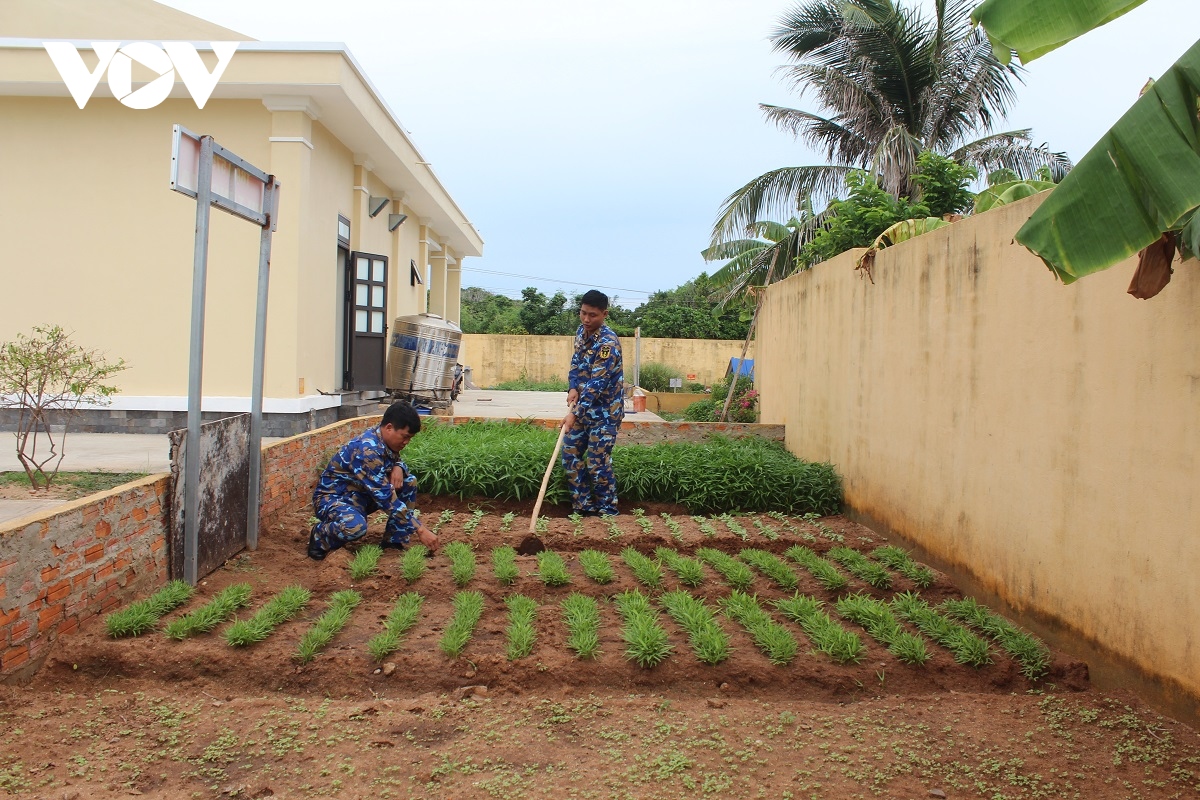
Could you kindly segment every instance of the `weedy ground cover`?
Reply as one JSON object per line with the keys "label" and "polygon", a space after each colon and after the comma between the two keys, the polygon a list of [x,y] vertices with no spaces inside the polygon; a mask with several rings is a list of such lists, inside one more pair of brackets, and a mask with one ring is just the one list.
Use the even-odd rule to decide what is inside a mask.
{"label": "weedy ground cover", "polygon": [[551,550],[545,550],[537,553],[538,571],[539,577],[546,586],[554,587],[568,585],[572,580],[561,555]]}
{"label": "weedy ground cover", "polygon": [[637,580],[650,589],[659,589],[662,584],[662,572],[659,563],[649,558],[632,547],[626,547],[621,554],[622,558],[630,568]]}
{"label": "weedy ground cover", "polygon": [[132,603],[125,608],[109,614],[105,619],[106,630],[109,636],[116,638],[139,635],[154,628],[162,616],[186,602],[194,593],[194,587],[181,580],[173,580],[149,598]]}
{"label": "weedy ground cover", "polygon": [[891,606],[900,617],[914,625],[935,642],[949,650],[957,662],[977,668],[993,663],[986,641],[960,625],[945,618],[932,608],[918,595],[908,591],[892,597]]}
{"label": "weedy ground cover", "polygon": [[367,648],[373,659],[379,661],[399,649],[406,634],[417,621],[424,598],[416,592],[408,592],[400,595],[384,623],[384,630],[368,641]]}
{"label": "weedy ground cover", "polygon": [[693,587],[699,586],[706,579],[702,564],[697,559],[681,556],[677,551],[664,547],[658,547],[655,551],[656,558],[675,573],[681,583],[686,586]]}
{"label": "weedy ground cover", "polygon": [[239,609],[249,604],[252,588],[247,582],[228,586],[222,590],[206,605],[188,614],[174,620],[165,627],[164,632],[169,638],[180,640],[196,634],[208,632],[231,617]]}
{"label": "weedy ground cover", "polygon": [[726,597],[721,600],[720,604],[727,614],[736,620],[747,630],[755,644],[773,665],[785,665],[791,663],[798,651],[798,643],[790,631],[771,617],[758,603],[756,597],[735,589]]}
{"label": "weedy ground cover", "polygon": [[327,609],[308,631],[302,637],[295,657],[302,664],[312,661],[319,652],[325,648],[334,637],[348,622],[354,609],[362,600],[361,594],[353,590],[344,590],[332,594]]}
{"label": "weedy ground cover", "polygon": [[747,548],[740,551],[739,558],[757,569],[772,580],[783,589],[794,590],[798,582],[797,576],[786,563],[772,553],[763,550],[752,548]]}
{"label": "weedy ground cover", "polygon": [[936,578],[930,569],[913,561],[907,552],[897,546],[884,546],[876,549],[872,552],[872,556],[887,567],[896,571],[903,575],[920,588],[926,588],[933,584]]}
{"label": "weedy ground cover", "polygon": [[842,546],[831,548],[828,552],[828,556],[842,565],[854,575],[869,583],[873,587],[886,590],[891,588],[891,575],[884,568],[868,559],[856,550]]}
{"label": "weedy ground cover", "polygon": [[721,520],[728,530],[736,535],[744,541],[749,540],[749,533],[741,523],[728,512],[716,515],[716,518]]}
{"label": "weedy ground cover", "polygon": [[464,586],[473,578],[476,568],[476,559],[473,549],[466,543],[459,541],[447,543],[444,549],[445,554],[450,562],[452,577],[456,585],[460,587]]}
{"label": "weedy ground cover", "polygon": [[830,591],[837,591],[847,586],[848,582],[845,576],[841,574],[833,564],[820,557],[813,550],[801,545],[794,545],[785,551],[784,555],[798,563],[811,573],[824,588]]}
{"label": "weedy ground cover", "polygon": [[469,519],[464,523],[463,530],[466,535],[473,535],[478,526],[486,515],[486,512],[482,510],[475,510]]}
{"label": "weedy ground cover", "polygon": [[659,614],[652,606],[647,596],[636,590],[628,590],[614,597],[614,602],[624,621],[622,636],[627,645],[626,656],[643,668],[651,668],[665,660],[673,649],[666,631],[659,622]]}
{"label": "weedy ground cover", "polygon": [[353,580],[361,580],[377,572],[379,561],[383,554],[383,549],[377,544],[366,544],[360,548],[348,565],[349,572]]}
{"label": "weedy ground cover", "polygon": [[516,594],[504,599],[508,609],[509,626],[506,630],[506,653],[509,660],[513,661],[526,656],[532,651],[536,638],[535,622],[537,613],[537,602],[527,596]]}
{"label": "weedy ground cover", "polygon": [[703,601],[682,590],[664,593],[659,599],[669,615],[687,632],[689,643],[698,660],[706,664],[716,664],[727,659],[731,651],[729,635],[722,629],[715,614]]}
{"label": "weedy ground cover", "polygon": [[298,584],[284,588],[249,619],[236,621],[225,631],[224,637],[231,646],[243,646],[262,641],[279,625],[293,617],[308,604],[311,598],[311,592]]}
{"label": "weedy ground cover", "polygon": [[815,542],[816,538],[812,533],[795,525],[789,517],[783,513],[778,511],[771,511],[767,513],[769,517],[778,522],[789,532],[809,542]]}
{"label": "weedy ground cover", "polygon": [[453,600],[454,613],[451,620],[445,629],[438,645],[447,656],[456,657],[460,655],[472,636],[484,610],[484,598],[481,592],[473,591],[463,591],[456,594]]}
{"label": "weedy ground cover", "polygon": [[818,599],[797,593],[794,597],[781,599],[774,602],[775,607],[786,617],[799,625],[819,652],[823,652],[840,663],[858,663],[864,656],[864,647],[860,637],[832,620],[822,607],[822,602]]}
{"label": "weedy ground cover", "polygon": [[568,630],[567,646],[576,653],[580,659],[592,659],[599,651],[599,639],[600,613],[598,604],[593,598],[579,593],[571,593],[561,604],[565,624]]}
{"label": "weedy ground cover", "polygon": [[611,582],[615,577],[613,569],[607,554],[593,549],[588,549],[580,552],[578,556],[581,567],[585,575],[598,584],[606,584]]}
{"label": "weedy ground cover", "polygon": [[503,545],[493,549],[492,553],[493,571],[495,576],[501,585],[507,586],[513,584],[519,577],[519,568],[516,562],[516,551],[512,546]]}
{"label": "weedy ground cover", "polygon": [[401,575],[410,584],[416,582],[425,572],[427,568],[427,562],[428,548],[421,544],[414,544],[407,547],[401,560]]}
{"label": "weedy ground cover", "polygon": [[861,594],[852,594],[837,600],[836,609],[840,615],[864,627],[871,636],[883,645],[898,658],[906,663],[920,665],[928,661],[928,653],[922,639],[904,630],[895,618],[889,606],[883,602]]}
{"label": "weedy ground cover", "polygon": [[1008,620],[980,604],[973,598],[965,598],[961,600],[945,600],[940,607],[947,615],[981,630],[1022,665],[1022,673],[1027,677],[1035,680],[1045,675],[1050,663],[1050,651],[1043,642],[1027,632],[1021,630]]}
{"label": "weedy ground cover", "polygon": [[753,572],[743,563],[723,552],[712,548],[701,548],[696,551],[696,557],[703,562],[707,563],[723,576],[726,582],[735,589],[745,589],[752,585],[754,578]]}

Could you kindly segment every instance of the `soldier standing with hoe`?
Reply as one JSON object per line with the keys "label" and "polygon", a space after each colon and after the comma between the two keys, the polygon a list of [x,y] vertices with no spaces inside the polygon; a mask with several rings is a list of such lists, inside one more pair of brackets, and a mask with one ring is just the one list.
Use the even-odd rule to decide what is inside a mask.
{"label": "soldier standing with hoe", "polygon": [[624,413],[624,391],[622,358],[619,340],[615,332],[604,323],[608,313],[609,297],[596,290],[590,290],[582,296],[579,315],[581,324],[577,330],[569,374],[567,404],[571,409],[562,420],[566,432],[563,439],[562,460],[571,494],[573,511],[583,516],[605,516],[618,514],[616,484],[611,465],[611,453]]}

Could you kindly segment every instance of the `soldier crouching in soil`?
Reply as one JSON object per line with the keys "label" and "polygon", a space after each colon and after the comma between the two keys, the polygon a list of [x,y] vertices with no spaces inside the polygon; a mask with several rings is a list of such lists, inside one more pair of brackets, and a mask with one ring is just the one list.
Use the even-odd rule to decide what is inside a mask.
{"label": "soldier crouching in soil", "polygon": [[421,543],[432,549],[438,545],[438,537],[421,524],[412,507],[417,491],[417,481],[398,456],[420,429],[421,423],[417,410],[406,402],[395,402],[387,408],[380,424],[365,431],[342,446],[323,471],[313,495],[314,509],[318,522],[310,532],[307,555],[314,560],[323,560],[329,553],[363,537],[367,531],[367,514],[382,510],[389,515],[381,546],[385,548],[403,548],[415,531]]}

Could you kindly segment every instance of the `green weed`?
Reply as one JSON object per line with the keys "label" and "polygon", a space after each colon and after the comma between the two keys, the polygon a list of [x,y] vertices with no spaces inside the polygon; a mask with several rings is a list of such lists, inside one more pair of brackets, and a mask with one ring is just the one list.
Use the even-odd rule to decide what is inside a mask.
{"label": "green weed", "polygon": [[537,603],[533,599],[517,593],[506,598],[505,602],[509,611],[509,623],[506,633],[507,641],[506,652],[508,659],[513,661],[526,656],[532,651],[536,637],[535,623],[537,612]]}
{"label": "green weed", "polygon": [[481,592],[474,591],[463,591],[456,594],[453,600],[454,614],[450,622],[445,629],[438,645],[447,656],[456,657],[460,655],[469,641],[482,615],[484,607],[484,598]]}
{"label": "green weed", "polygon": [[712,537],[716,535],[716,532],[709,520],[702,516],[692,516],[691,518],[697,525],[704,536],[708,537]]}
{"label": "green weed", "polygon": [[675,573],[682,584],[694,588],[704,582],[705,576],[702,564],[698,560],[682,556],[674,550],[664,547],[658,547],[655,551],[656,558]]}
{"label": "green weed", "polygon": [[500,529],[502,533],[510,530],[516,516],[514,512],[507,512],[502,516]]}
{"label": "green weed", "polygon": [[636,579],[649,588],[654,589],[660,588],[662,583],[662,573],[660,565],[655,561],[649,558],[632,547],[626,547],[621,554],[622,558],[631,569]]}
{"label": "green weed", "polygon": [[211,631],[218,625],[231,617],[239,609],[249,604],[252,589],[249,583],[231,585],[222,590],[206,605],[182,617],[175,619],[165,627],[164,632],[169,638],[181,640],[193,635]]}
{"label": "green weed", "polygon": [[776,530],[768,525],[762,520],[758,518],[752,519],[752,523],[757,530],[767,539],[773,541],[778,540],[780,534]]}
{"label": "green weed", "polygon": [[703,663],[713,665],[725,660],[730,654],[730,638],[720,626],[715,613],[701,600],[682,590],[664,593],[659,599],[667,612],[688,634],[689,644],[697,658]]}
{"label": "green weed", "polygon": [[106,630],[109,636],[116,638],[139,635],[154,628],[161,617],[190,599],[194,593],[194,587],[181,580],[173,580],[149,598],[131,604],[125,608],[108,615],[105,620]]}
{"label": "green weed", "polygon": [[890,608],[886,603],[861,594],[852,594],[837,600],[836,608],[839,614],[864,627],[871,636],[882,644],[900,660],[912,664],[924,664],[929,658],[923,640],[903,630],[895,618]]}
{"label": "green weed", "polygon": [[862,579],[875,588],[886,589],[891,588],[891,575],[884,569],[876,563],[872,562],[856,550],[842,546],[831,548],[828,552],[828,556],[842,565],[854,575]]}
{"label": "green weed", "polygon": [[600,614],[598,604],[593,598],[574,592],[561,602],[561,606],[565,624],[568,630],[567,646],[575,652],[580,659],[592,659],[599,651],[599,636]]}
{"label": "green weed", "polygon": [[334,637],[348,622],[354,609],[362,600],[361,594],[353,590],[342,590],[331,595],[329,604],[325,612],[303,636],[299,644],[295,658],[302,664],[311,662],[319,652],[325,648]]}
{"label": "green weed", "polygon": [[537,554],[538,568],[538,576],[546,586],[556,587],[570,584],[571,580],[564,561],[561,555],[551,550],[543,550]]}
{"label": "green weed", "polygon": [[470,518],[464,523],[463,530],[466,535],[473,535],[478,526],[486,515],[486,512],[482,510],[475,510]]}
{"label": "green weed", "polygon": [[614,571],[607,555],[599,550],[589,549],[579,552],[579,561],[585,576],[599,584],[608,584],[614,579]]}
{"label": "green weed", "polygon": [[949,616],[972,626],[985,633],[1022,665],[1022,674],[1034,680],[1042,677],[1050,666],[1050,651],[1040,639],[1020,629],[1008,620],[980,604],[973,597],[960,600],[946,600],[940,605],[941,610]]}
{"label": "green weed", "polygon": [[864,656],[864,646],[859,636],[834,622],[822,608],[822,602],[818,599],[797,593],[794,597],[777,600],[774,605],[784,616],[798,624],[816,648],[840,663],[858,663]]}
{"label": "green weed", "polygon": [[902,574],[920,588],[926,588],[933,584],[936,578],[930,569],[913,561],[907,552],[901,548],[893,546],[882,546],[873,551],[872,556],[886,566]]}
{"label": "green weed", "polygon": [[493,549],[492,554],[493,571],[498,581],[503,585],[508,586],[516,582],[519,577],[519,570],[516,560],[516,551],[512,546],[503,545]]}
{"label": "green weed", "polygon": [[725,525],[728,530],[736,535],[740,538],[745,541],[749,539],[749,534],[743,525],[729,513],[722,513],[715,516],[721,520]]}
{"label": "green weed", "polygon": [[381,661],[400,647],[406,634],[417,621],[424,597],[415,592],[407,592],[399,597],[384,623],[384,631],[367,641],[367,649],[374,660]]}
{"label": "green weed", "polygon": [[430,530],[436,535],[442,526],[451,521],[456,511],[452,509],[445,509],[440,513],[439,517]]}
{"label": "green weed", "polygon": [[421,544],[414,544],[407,547],[401,560],[401,576],[410,584],[416,582],[425,572],[427,568],[427,560],[428,548]]}
{"label": "green weed", "polygon": [[368,544],[361,547],[350,562],[348,567],[352,580],[358,581],[374,574],[378,568],[378,563],[383,554],[383,549],[377,544]]}
{"label": "green weed", "polygon": [[673,648],[669,641],[668,634],[658,621],[659,614],[651,605],[648,598],[636,590],[629,590],[616,596],[614,600],[618,610],[625,622],[622,632],[623,638],[627,645],[626,656],[643,668],[650,668],[660,663],[669,655]]}
{"label": "green weed", "polygon": [[746,589],[752,585],[754,578],[753,572],[743,563],[723,552],[712,548],[701,548],[696,551],[696,557],[703,562],[707,563],[723,576],[728,584],[735,589]]}
{"label": "green weed", "polygon": [[674,539],[682,540],[683,536],[682,529],[678,522],[669,513],[663,512],[659,514],[671,535]]}
{"label": "green weed", "polygon": [[758,648],[773,665],[785,665],[791,663],[798,651],[798,643],[790,631],[772,618],[759,604],[756,597],[735,589],[729,595],[720,601],[722,608],[745,628]]}
{"label": "green weed", "polygon": [[787,564],[778,557],[771,553],[763,550],[747,548],[740,551],[739,558],[757,569],[772,580],[783,589],[792,590],[797,586],[798,580],[795,574]]}
{"label": "green weed", "polygon": [[277,626],[290,619],[307,605],[311,597],[310,591],[298,585],[293,585],[283,589],[248,620],[238,620],[223,633],[226,640],[231,646],[244,646],[264,640]]}
{"label": "green weed", "polygon": [[785,551],[784,555],[798,563],[811,573],[824,588],[830,591],[839,591],[847,586],[848,580],[838,571],[834,565],[819,556],[813,550],[801,545],[794,545]]}
{"label": "green weed", "polygon": [[456,586],[463,587],[473,578],[476,568],[476,556],[470,545],[457,540],[446,545],[444,552],[450,562],[451,574]]}
{"label": "green weed", "polygon": [[950,651],[957,662],[978,668],[993,663],[986,641],[972,633],[964,627],[945,618],[927,604],[919,595],[909,592],[904,592],[893,597],[891,604],[894,611],[902,618],[911,623],[937,643]]}

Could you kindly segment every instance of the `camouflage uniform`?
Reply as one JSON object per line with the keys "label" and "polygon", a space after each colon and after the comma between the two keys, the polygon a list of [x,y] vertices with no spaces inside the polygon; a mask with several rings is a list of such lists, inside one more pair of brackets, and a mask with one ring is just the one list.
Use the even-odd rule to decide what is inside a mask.
{"label": "camouflage uniform", "polygon": [[[331,460],[321,475],[313,495],[314,510],[319,522],[313,528],[314,544],[326,553],[339,548],[364,536],[367,530],[367,514],[382,510],[389,515],[383,541],[386,546],[404,546],[414,531],[414,520],[411,515],[411,506],[417,493],[417,482],[397,454],[385,445],[376,425],[345,444]],[[401,466],[406,475],[403,487],[394,491],[389,479],[395,465]]]}
{"label": "camouflage uniform", "polygon": [[589,338],[581,324],[577,331],[568,380],[569,389],[579,390],[574,425],[563,437],[562,460],[572,498],[572,509],[577,513],[617,514],[617,488],[611,465],[611,453],[624,413],[624,396],[622,357],[618,336],[604,324]]}

